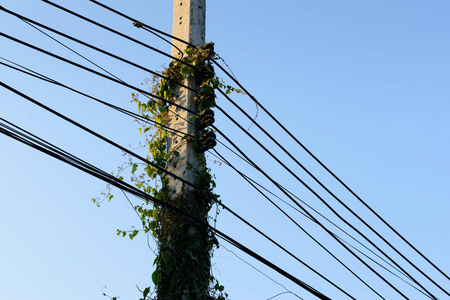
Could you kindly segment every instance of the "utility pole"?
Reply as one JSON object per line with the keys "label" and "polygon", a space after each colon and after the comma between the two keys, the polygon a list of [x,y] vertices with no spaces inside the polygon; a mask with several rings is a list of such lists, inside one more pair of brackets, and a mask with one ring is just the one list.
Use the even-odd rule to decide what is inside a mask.
{"label": "utility pole", "polygon": [[[205,24],[206,0],[174,0],[173,31],[172,35],[190,43],[194,45],[203,45],[205,42]],[[192,183],[196,182],[196,171],[189,166],[197,167],[198,162],[196,150],[193,141],[184,140],[178,135],[168,133],[168,149],[177,149],[180,155],[173,164],[170,171]],[[169,114],[169,127],[184,132],[189,135],[197,135],[196,128],[189,112],[179,107],[171,107]],[[195,99],[196,94],[194,92],[178,86],[174,89],[175,101],[183,107],[185,107],[192,111],[197,111],[197,107]],[[179,180],[169,178],[169,186],[172,191],[178,194],[184,190],[191,191],[192,187],[185,187]],[[183,52],[186,48],[186,44],[173,39],[172,56],[178,57],[180,48]],[[199,90],[196,81],[192,76],[186,76],[181,83],[195,90]]]}
{"label": "utility pole", "polygon": [[[210,276],[211,263],[209,253],[212,248],[210,235],[205,227],[169,211],[165,211],[161,215],[162,233],[160,237],[159,271],[162,276],[158,289],[158,300],[175,299],[197,299],[201,300],[214,299],[209,296]],[[167,152],[175,151],[179,153],[178,157],[173,156],[167,166],[169,171],[193,184],[197,184],[197,179],[201,162],[204,158],[204,154],[197,153],[194,139],[181,137],[179,132],[183,132],[188,136],[198,136],[199,134],[191,113],[181,108],[169,105],[168,127],[178,130],[178,133],[167,131]],[[205,18],[206,0],[174,0],[173,35],[194,45],[203,45],[205,41]],[[171,177],[167,177],[166,185],[170,203],[198,219],[207,222],[209,207],[203,194]],[[174,89],[174,101],[181,106],[187,108],[191,111],[197,112],[196,93],[177,85]],[[194,90],[198,90],[199,84],[194,76],[188,74],[180,81],[183,85],[188,86]],[[185,51],[186,44],[173,39],[172,56],[181,57],[180,50]]]}

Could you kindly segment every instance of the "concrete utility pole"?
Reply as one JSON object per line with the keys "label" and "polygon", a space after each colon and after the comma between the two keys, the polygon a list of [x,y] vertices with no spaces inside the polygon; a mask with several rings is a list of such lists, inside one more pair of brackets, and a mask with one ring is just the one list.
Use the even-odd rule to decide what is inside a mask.
{"label": "concrete utility pole", "polygon": [[[173,31],[172,35],[190,43],[194,45],[203,45],[205,42],[205,30],[206,0],[174,0]],[[192,183],[195,183],[196,175],[194,171],[188,167],[191,165],[196,167],[198,165],[197,154],[193,143],[186,140],[182,140],[178,135],[168,133],[168,149],[176,149],[181,154],[174,162],[170,171]],[[196,135],[196,128],[192,124],[191,114],[185,110],[178,107],[174,107],[170,110],[178,115],[170,113],[169,127],[179,130],[191,135]],[[197,107],[194,99],[196,94],[184,88],[175,87],[175,94],[177,103],[184,107],[188,108],[192,111],[197,111]],[[182,192],[183,184],[179,181],[171,178],[169,181],[169,187],[177,194]],[[187,45],[174,39],[172,42],[176,47],[172,47],[172,55],[176,57],[180,54],[178,49],[185,50]],[[182,82],[185,85],[197,90],[195,79],[188,75]],[[188,187],[183,187],[188,191],[193,188]],[[191,121],[190,123],[185,120]]]}
{"label": "concrete utility pole", "polygon": [[[209,295],[210,271],[211,264],[208,250],[209,240],[208,231],[191,221],[167,211],[161,215],[162,233],[162,241],[160,240],[160,270],[162,277],[158,289],[158,299],[197,299],[201,300],[212,299]],[[203,45],[205,41],[205,18],[206,0],[174,0],[173,35],[194,45]],[[168,170],[191,183],[196,184],[199,162],[204,158],[204,154],[197,154],[194,141],[180,137],[179,133],[168,132],[167,146],[169,154],[173,149],[179,153],[179,157],[172,157],[173,161],[168,164]],[[203,195],[178,180],[168,177],[167,185],[171,204],[182,209],[200,220],[207,221],[208,207]],[[198,132],[190,113],[178,107],[170,106],[168,126],[192,136],[198,136]],[[196,94],[177,85],[174,89],[175,102],[192,111],[199,111],[195,100]],[[183,51],[187,48],[185,43],[173,40],[172,56],[180,57],[179,49]],[[198,84],[193,76],[188,75],[180,83],[198,91]]]}

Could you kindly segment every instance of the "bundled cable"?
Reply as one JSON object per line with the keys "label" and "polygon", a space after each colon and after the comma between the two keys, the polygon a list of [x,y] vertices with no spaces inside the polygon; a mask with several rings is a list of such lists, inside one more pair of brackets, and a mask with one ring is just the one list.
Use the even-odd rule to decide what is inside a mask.
{"label": "bundled cable", "polygon": [[326,300],[331,299],[312,287],[297,278],[256,253],[234,239],[208,224],[189,215],[177,208],[163,201],[159,200],[124,182],[84,161],[45,141],[0,118],[0,133],[5,135],[44,153],[70,165],[80,170],[104,181],[145,201],[149,201],[156,204],[173,211],[196,222],[200,226],[205,226],[219,237],[244,252],[281,274],[320,299]]}

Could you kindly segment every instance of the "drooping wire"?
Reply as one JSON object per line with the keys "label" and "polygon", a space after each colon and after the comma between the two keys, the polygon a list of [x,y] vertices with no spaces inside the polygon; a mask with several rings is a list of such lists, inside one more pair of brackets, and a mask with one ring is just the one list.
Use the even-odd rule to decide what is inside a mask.
{"label": "drooping wire", "polygon": [[103,171],[85,164],[80,160],[76,160],[54,149],[49,149],[48,146],[43,146],[41,142],[34,143],[32,138],[28,138],[9,130],[6,126],[0,123],[0,133],[1,133],[27,145],[77,168],[110,184],[126,191],[136,196],[141,199],[155,203],[173,211],[196,222],[201,226],[205,226],[219,237],[234,246],[263,263],[306,290],[319,298],[326,300],[331,299],[292,275],[238,242],[229,236],[214,228],[208,224],[189,215],[183,211],[163,201],[157,199],[126,183]]}
{"label": "drooping wire", "polygon": [[222,245],[220,246],[223,248],[227,251],[233,254],[235,257],[243,262],[258,272],[273,282],[278,285],[285,289],[287,294],[288,293],[291,294],[298,298],[304,300],[301,297],[289,290],[283,285],[280,283],[276,281],[265,273],[260,270],[236,254],[234,251],[230,250],[224,246]]}

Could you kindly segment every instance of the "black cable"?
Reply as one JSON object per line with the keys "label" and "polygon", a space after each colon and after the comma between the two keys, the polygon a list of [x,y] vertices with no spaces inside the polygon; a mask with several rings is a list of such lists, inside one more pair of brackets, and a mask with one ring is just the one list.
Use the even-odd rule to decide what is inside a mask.
{"label": "black cable", "polygon": [[[230,162],[223,158],[223,156],[218,153],[217,150],[213,149],[217,154],[209,153],[214,156],[227,165],[233,169],[251,185],[255,189],[261,194],[270,202],[280,210],[282,210],[258,188],[262,189],[269,193],[307,218],[311,221],[314,222],[310,217],[303,212],[272,192],[251,178],[235,168]],[[294,197],[312,210],[317,214],[323,218],[342,232],[351,238],[380,259],[401,274],[406,277],[410,280],[406,275],[377,254],[359,241],[350,234],[333,222],[312,207],[301,199],[296,196],[291,192],[282,186],[277,183],[280,187],[284,189]],[[375,260],[352,245],[337,235],[335,236],[351,247],[390,273],[406,283],[427,297],[431,299],[431,297],[424,292],[402,278]],[[298,224],[294,221],[293,221],[296,225]],[[291,218],[288,216],[289,220]],[[256,187],[256,184],[259,188]]]}
{"label": "black cable", "polygon": [[[168,77],[156,72],[142,66],[138,64],[128,60],[92,45],[82,41],[78,39],[63,33],[57,30],[25,17],[0,6],[0,10],[4,11],[19,18],[20,19],[36,25],[66,38],[76,42],[82,45],[92,49],[96,51],[109,56],[145,71],[155,76],[157,76],[182,87],[192,91],[198,94],[198,91],[194,89]],[[120,79],[116,78],[117,79],[121,81]]]}
{"label": "black cable", "polygon": [[50,1],[46,0],[42,0],[42,1],[55,7],[66,12],[84,20],[90,23],[100,27],[104,29],[114,33],[127,39],[132,41],[160,54],[187,65],[192,68],[198,70],[197,67],[185,62],[182,60],[178,58],[164,52],[135,39],[115,30],[99,23],[81,15],[63,7]]}
{"label": "black cable", "polygon": [[[203,193],[208,192],[203,190],[195,185],[180,177],[162,168],[129,150],[108,139],[86,127],[71,119],[59,113],[15,89],[7,85],[0,81],[0,86],[2,86],[14,93],[39,106],[63,119],[76,126],[110,144],[121,150],[142,161],[152,166],[177,180],[178,180],[186,184]],[[221,206],[247,225],[270,241],[275,245],[291,256],[295,258],[331,284],[340,289],[340,288],[330,281],[325,277],[302,261],[297,257],[262,232],[239,215],[222,203],[216,201]],[[212,197],[212,201],[216,200]]]}
{"label": "black cable", "polygon": [[192,114],[197,115],[197,113],[172,101],[163,98],[136,87],[101,73],[79,64],[62,57],[50,52],[43,49],[20,40],[6,34],[0,32],[0,36],[2,36],[13,41],[21,44],[40,52],[53,57],[60,60],[77,67],[90,72],[94,74],[102,77],[114,82],[135,90],[141,93],[175,106],[180,108]]}
{"label": "black cable", "polygon": [[132,24],[136,27],[139,27],[139,25],[145,30],[148,32],[149,32],[157,37],[171,45],[171,46],[175,48],[179,51],[179,54],[182,60],[184,56],[184,52],[179,48],[171,42],[152,30],[145,27],[142,23],[136,22],[135,22]]}
{"label": "black cable", "polygon": [[[107,71],[106,70],[84,56],[67,46],[63,43],[52,37],[41,30],[31,24],[34,24],[68,39],[76,42],[82,45],[126,63],[140,69],[150,73],[155,76],[162,78],[168,81],[178,85],[191,91],[198,94],[198,91],[175,80],[169,78],[161,74],[144,67],[121,57],[99,48],[84,42],[80,40],[54,29],[35,21],[28,18],[22,15],[18,14],[0,6],[0,10],[12,15],[20,19],[55,41],[84,59],[93,64],[123,83],[126,83],[116,76]],[[176,113],[173,113],[178,116],[187,122],[195,126],[191,121],[183,117]],[[188,63],[182,61],[183,64],[190,66],[198,70],[196,67],[192,66]],[[150,98],[150,95],[144,94],[146,97]],[[171,102],[166,100],[167,104]]]}
{"label": "black cable", "polygon": [[222,248],[231,253],[237,258],[249,266],[263,275],[269,279],[273,282],[285,289],[287,293],[289,293],[295,296],[300,299],[305,300],[286,288],[285,286],[276,281],[272,278],[254,266],[242,258],[238,256],[235,252],[226,248],[225,246],[221,245]]}
{"label": "black cable", "polygon": [[165,208],[172,210],[196,222],[201,226],[205,226],[219,237],[268,266],[308,291],[319,298],[324,300],[331,299],[305,283],[259,255],[222,232],[214,228],[208,224],[189,215],[183,211],[165,202],[159,200],[145,193],[105,172],[97,172],[97,169],[91,169],[82,164],[78,160],[78,164],[69,159],[65,156],[35,144],[13,133],[9,132],[0,126],[0,133],[1,133],[51,156],[56,158],[85,172],[121,189],[126,191],[144,200],[160,205]]}
{"label": "black cable", "polygon": [[[389,228],[398,236],[421,256],[444,276],[450,280],[450,277],[441,270],[416,248],[408,241],[377,213],[350,188],[336,175],[327,167],[308,149],[288,130],[253,96],[239,81],[220,65],[217,61],[213,60],[214,63],[229,77],[260,107],[268,114],[270,118],[274,121],[300,146],[317,162],[331,175],[340,183],[367,208],[374,214]],[[134,22],[138,22],[148,28],[152,30],[193,47],[195,46],[181,39],[166,33],[155,28],[145,24],[130,17],[120,12],[109,7],[94,0],[90,0],[90,1],[119,15]],[[251,122],[254,122],[253,118]]]}
{"label": "black cable", "polygon": [[[134,63],[128,62],[129,63],[133,64]],[[140,67],[138,66],[134,64],[135,66]],[[47,2],[46,0],[45,2]],[[148,69],[147,71],[149,71]],[[142,68],[142,67],[141,66],[141,68]]]}
{"label": "black cable", "polygon": [[38,106],[44,109],[68,122],[98,138],[129,154],[145,163],[150,165],[160,171],[170,176],[175,179],[180,181],[189,186],[203,193],[203,190],[195,185],[165,169],[150,161],[122,146],[103,136],[86,127],[62,114],[54,110],[30,97],[26,95],[6,84],[0,81],[0,86],[5,88]]}
{"label": "black cable", "polygon": [[[35,29],[51,39],[57,43],[61,45],[70,51],[83,58],[84,59],[97,67],[113,77],[119,80],[122,80],[119,78],[91,60],[84,56],[78,52],[71,48],[66,45],[37,27],[33,25],[32,22],[28,21],[27,18],[17,16],[18,18],[22,20],[22,21]],[[11,12],[6,10],[5,10],[7,12]],[[33,22],[33,23],[37,23],[38,22]]]}
{"label": "black cable", "polygon": [[[388,245],[399,255],[436,286],[448,295],[450,296],[450,294],[413,263],[377,231],[347,205],[329,189],[316,177],[287,150],[271,135],[254,120],[242,108],[220,89],[219,92],[224,96],[250,120],[268,137],[299,166],[317,183],[330,195],[343,206],[368,228],[374,233],[384,242]],[[308,185],[296,175],[274,155],[266,148],[261,143],[257,142],[260,147],[261,147],[312,193],[332,211],[337,216],[376,248],[406,274],[417,284],[429,294],[434,297],[431,293],[426,290],[421,284],[392,259],[388,256],[377,246],[351,224],[344,219],[320,196]],[[243,131],[256,142],[257,140],[246,130],[230,117],[228,118],[239,127]],[[217,108],[224,113],[224,111],[217,104]]]}
{"label": "black cable", "polygon": [[[330,210],[341,220],[355,231],[386,257],[406,274],[419,286],[428,293],[428,294],[436,299],[434,295],[433,295],[422,285],[406,271],[396,262],[380,248],[365,235],[359,230],[344,218],[335,210],[314,190],[304,181],[300,178],[277,157],[256,139],[251,133],[246,130],[233,118],[220,107],[221,106],[216,105],[217,109],[219,110],[226,116],[240,129],[244,132],[256,143],[263,149],[276,161],[298,181],[305,187],[326,206]],[[320,185],[333,196],[345,207],[350,211],[362,222],[371,228],[372,228],[338,198],[325,187],[326,186]],[[446,293],[446,291],[431,279],[427,276],[425,276],[438,287]],[[272,139],[273,139],[265,130],[261,128],[257,122],[253,122]],[[219,89],[219,91],[233,103],[238,107],[223,91]],[[379,236],[381,235],[378,232],[375,233]],[[278,144],[280,144],[275,140],[273,141]],[[405,256],[399,253],[403,257]],[[382,239],[386,241],[383,237]],[[248,116],[244,111],[244,113]]]}
{"label": "black cable", "polygon": [[[12,38],[8,36],[6,36],[8,35],[0,34],[8,38]],[[17,41],[17,40],[13,38],[13,40]]]}
{"label": "black cable", "polygon": [[171,38],[176,40],[187,45],[187,46],[194,47],[195,49],[196,46],[184,40],[169,34],[154,27],[148,25],[142,22],[132,18],[114,9],[99,2],[94,0],[89,0],[92,2],[108,10],[125,18],[133,22],[138,22],[144,26],[144,27],[149,29],[153,31]]}
{"label": "black cable", "polygon": [[[214,63],[246,93],[271,119],[279,126],[303,149],[322,167],[343,186],[357,199],[371,212],[410,247],[439,272],[450,281],[450,277],[446,274],[430,260],[405,238],[396,230],[383,218],[370,206],[361,198],[346,184],[320,160],[305,146],[276,118],[251,94],[245,87],[241,85],[237,79],[235,78],[220,65],[217,61],[213,60]],[[251,122],[254,122],[253,118]],[[418,268],[413,265],[416,269]],[[446,291],[445,293],[449,295]]]}
{"label": "black cable", "polygon": [[338,242],[342,246],[350,253],[368,268],[388,285],[404,298],[409,299],[380,274],[364,261],[353,252],[338,239],[334,237],[330,231],[322,224],[318,221],[299,203],[294,199],[286,192],[278,186],[274,180],[265,172],[260,168],[234,143],[216,127],[212,124],[212,128],[218,132],[222,136],[242,155],[257,168],[257,170],[276,186],[294,203],[299,207],[307,214],[312,218],[317,221],[317,224]]}
{"label": "black cable", "polygon": [[[337,228],[356,242],[376,256],[381,260],[400,273],[409,279],[411,279],[407,275],[387,261],[382,257],[373,251],[361,242],[339,226],[322,214],[315,209],[286,188],[278,183],[276,184],[283,189],[313,211],[331,224]],[[308,216],[297,208],[280,197],[276,195],[263,186],[246,175],[242,173],[242,175],[267,192],[271,194],[287,205],[301,214],[309,218]],[[225,144],[217,140],[221,144],[227,149],[255,169],[255,166],[249,162],[239,154]],[[212,153],[211,154],[219,158]]]}
{"label": "black cable", "polygon": [[20,65],[2,57],[0,58],[13,64],[19,67],[25,69],[23,70],[18,68],[4,63],[0,61],[0,64],[39,79],[56,85],[67,89],[102,104],[124,114],[137,119],[142,122],[146,123],[154,127],[161,126],[179,137],[183,137],[187,136],[193,139],[198,139],[198,137],[185,133],[179,130],[175,129],[151,119],[145,117],[141,115],[122,108],[109,103],[70,87],[42,74]]}
{"label": "black cable", "polygon": [[[329,250],[310,234],[288,214],[279,206],[274,202],[248,179],[227,160],[223,156],[216,151],[218,150],[213,149],[214,152],[229,166],[245,180],[274,206],[293,223],[309,237],[345,268],[354,276],[381,298],[386,299],[382,296],[367,283],[354,272],[344,263],[340,260]],[[310,219],[311,221],[315,221],[311,218]],[[351,298],[356,299],[351,296]]]}

